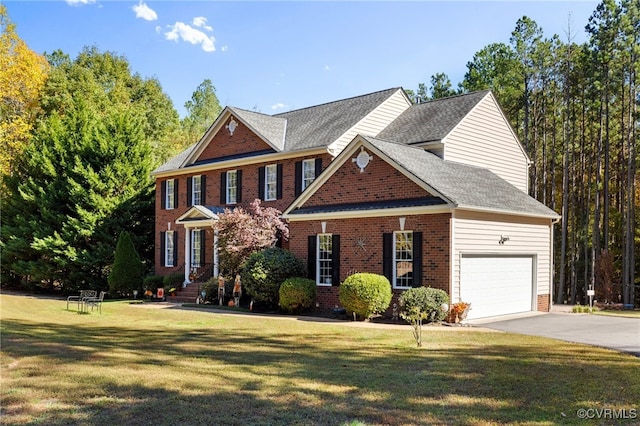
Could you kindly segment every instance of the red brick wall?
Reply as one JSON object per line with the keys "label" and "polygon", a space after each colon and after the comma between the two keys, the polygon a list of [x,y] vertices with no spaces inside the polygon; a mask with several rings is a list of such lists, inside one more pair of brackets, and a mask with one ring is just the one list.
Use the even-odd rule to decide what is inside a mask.
{"label": "red brick wall", "polygon": [[374,158],[361,174],[359,167],[350,161],[345,162],[305,204],[305,207],[345,203],[369,202],[426,197],[430,195],[423,189],[409,179],[392,166],[379,158]]}
{"label": "red brick wall", "polygon": [[273,148],[256,135],[247,127],[238,120],[234,119],[238,125],[231,137],[226,127],[231,119],[231,117],[213,138],[197,159],[197,161],[200,161],[257,151],[261,151]]}
{"label": "red brick wall", "polygon": [[[341,281],[353,273],[360,272],[383,273],[382,254],[383,233],[400,230],[398,217],[378,217],[374,218],[361,218],[334,220],[326,220],[326,233],[340,234]],[[441,289],[449,293],[450,271],[449,223],[451,217],[449,213],[428,215],[407,215],[405,223],[405,230],[419,231],[423,233],[423,285]],[[300,259],[307,261],[308,236],[322,233],[321,221],[290,222],[290,236],[289,248]],[[337,298],[338,286],[328,287],[318,286],[318,300],[322,307],[332,307],[339,303]],[[365,249],[359,248],[358,240],[364,241]]]}
{"label": "red brick wall", "polygon": [[538,295],[537,298],[537,311],[542,312],[548,312],[549,310],[549,304],[550,296],[549,294],[546,294],[542,295]]}

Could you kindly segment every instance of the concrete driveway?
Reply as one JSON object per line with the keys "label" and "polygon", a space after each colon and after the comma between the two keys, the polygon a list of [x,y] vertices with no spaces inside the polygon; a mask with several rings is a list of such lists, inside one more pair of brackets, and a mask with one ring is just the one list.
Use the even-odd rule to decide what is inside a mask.
{"label": "concrete driveway", "polygon": [[531,314],[517,317],[471,321],[471,324],[491,329],[520,334],[539,336],[602,347],[630,353],[636,356],[640,356],[640,319],[586,314],[556,313]]}

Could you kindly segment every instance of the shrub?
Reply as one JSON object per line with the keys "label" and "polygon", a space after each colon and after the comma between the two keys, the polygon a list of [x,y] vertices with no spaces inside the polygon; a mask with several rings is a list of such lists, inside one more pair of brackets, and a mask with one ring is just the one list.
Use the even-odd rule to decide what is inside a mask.
{"label": "shrub", "polygon": [[339,288],[339,300],[343,307],[348,311],[356,313],[360,318],[367,319],[375,314],[383,312],[388,308],[392,298],[391,291],[391,286],[389,280],[384,276],[371,273],[356,273],[346,278]]}
{"label": "shrub", "polygon": [[432,321],[444,319],[447,313],[447,309],[443,309],[443,305],[448,303],[449,299],[447,293],[442,290],[425,287],[421,287],[408,290],[402,293],[399,299],[400,311],[400,316],[411,324],[413,328],[413,335],[418,347],[422,347],[421,330],[422,324],[424,320]]}
{"label": "shrub", "polygon": [[316,296],[317,290],[315,281],[307,278],[294,277],[286,280],[281,284],[279,291],[279,304],[282,309],[288,312],[298,312],[308,309],[313,306]]}
{"label": "shrub", "polygon": [[144,278],[143,282],[143,286],[145,290],[151,290],[149,291],[155,292],[157,288],[164,287],[164,276],[154,275],[150,276],[148,276]]}
{"label": "shrub", "polygon": [[406,319],[405,316],[411,316],[416,313],[422,316],[422,319],[430,322],[443,320],[447,314],[447,310],[442,310],[443,304],[449,304],[449,298],[446,292],[442,290],[426,287],[419,287],[410,289],[402,293],[399,299],[400,312],[400,316]]}
{"label": "shrub", "polygon": [[109,289],[111,293],[118,293],[122,295],[127,295],[140,288],[143,282],[143,268],[142,263],[128,232],[124,231],[119,236],[114,255],[114,262],[108,278]]}
{"label": "shrub", "polygon": [[244,264],[241,275],[244,291],[253,298],[256,303],[272,308],[277,306],[278,302],[280,284],[288,278],[303,276],[305,271],[305,265],[289,251],[276,247],[271,247],[256,253],[252,254]]}
{"label": "shrub", "polygon": [[183,273],[174,273],[163,277],[163,285],[166,291],[172,288],[180,288],[185,280]]}

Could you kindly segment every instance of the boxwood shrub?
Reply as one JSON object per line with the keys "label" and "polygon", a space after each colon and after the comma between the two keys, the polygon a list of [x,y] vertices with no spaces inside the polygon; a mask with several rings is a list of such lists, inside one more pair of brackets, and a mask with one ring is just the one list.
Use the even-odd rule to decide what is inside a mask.
{"label": "boxwood shrub", "polygon": [[280,286],[287,278],[304,276],[305,272],[305,265],[289,251],[276,247],[271,247],[264,250],[252,254],[243,266],[241,274],[243,289],[257,303],[259,307],[268,308],[276,308],[278,304]]}
{"label": "boxwood shrub", "polygon": [[367,319],[374,315],[385,311],[389,306],[392,296],[390,282],[385,276],[371,273],[356,273],[346,278],[339,288],[339,299],[341,304],[347,311],[356,313],[359,318]]}
{"label": "boxwood shrub", "polygon": [[298,277],[294,277],[286,280],[281,284],[279,291],[279,305],[284,311],[291,312],[300,312],[312,307],[316,298],[317,290],[315,281],[310,279]]}
{"label": "boxwood shrub", "polygon": [[445,291],[428,287],[419,287],[410,289],[402,293],[399,299],[400,315],[404,318],[411,322],[410,318],[418,316],[423,320],[430,322],[443,320],[447,314],[447,310],[442,310],[443,304],[449,304],[449,296]]}

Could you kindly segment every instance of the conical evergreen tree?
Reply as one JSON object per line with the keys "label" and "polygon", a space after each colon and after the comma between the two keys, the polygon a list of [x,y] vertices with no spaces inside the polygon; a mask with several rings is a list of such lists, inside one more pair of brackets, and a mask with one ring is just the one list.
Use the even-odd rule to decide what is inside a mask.
{"label": "conical evergreen tree", "polygon": [[142,263],[128,232],[124,231],[119,236],[114,256],[114,262],[108,278],[109,290],[111,294],[129,295],[135,290],[141,288],[143,280],[143,270]]}

